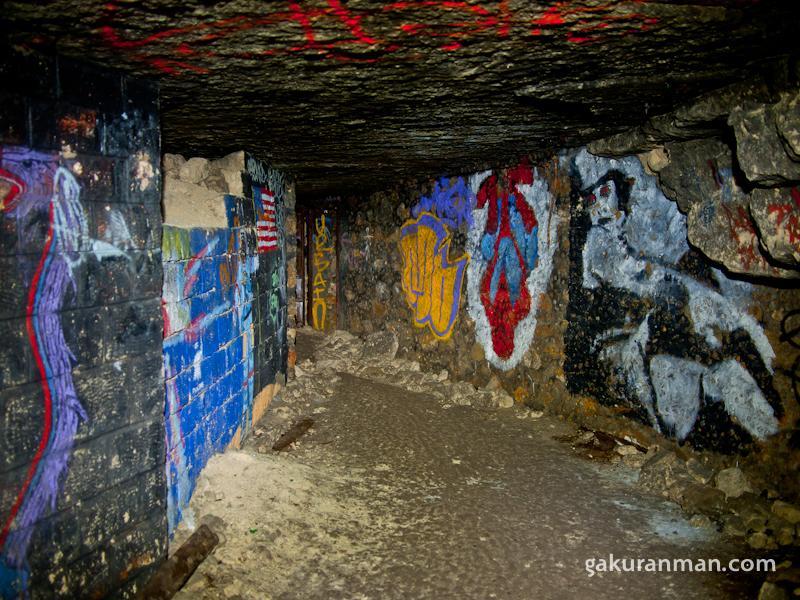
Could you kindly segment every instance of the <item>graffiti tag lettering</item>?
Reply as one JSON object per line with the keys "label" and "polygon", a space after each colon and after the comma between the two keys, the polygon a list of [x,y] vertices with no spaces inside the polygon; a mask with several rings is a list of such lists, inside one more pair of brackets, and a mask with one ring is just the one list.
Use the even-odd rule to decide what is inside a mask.
{"label": "graffiti tag lettering", "polygon": [[412,216],[416,218],[423,212],[433,213],[440,219],[443,224],[454,230],[464,225],[468,227],[472,225],[472,213],[475,203],[475,195],[463,178],[459,177],[451,185],[447,178],[443,178],[438,182],[434,182],[434,187],[430,196],[423,196],[412,209]]}
{"label": "graffiti tag lettering", "polygon": [[460,302],[462,284],[468,259],[466,254],[453,260],[448,258],[450,239],[449,233],[444,225],[435,215],[428,213],[421,213],[417,219],[406,222],[401,229],[399,246],[403,258],[402,287],[408,304],[414,314],[414,322],[417,327],[427,327],[438,339],[448,339],[452,333]]}
{"label": "graffiti tag lettering", "polygon": [[330,293],[327,272],[331,269],[335,254],[331,232],[331,217],[323,214],[315,218],[313,234],[313,268],[314,272],[312,288],[312,324],[315,329],[326,330],[328,311],[329,310],[328,301]]}

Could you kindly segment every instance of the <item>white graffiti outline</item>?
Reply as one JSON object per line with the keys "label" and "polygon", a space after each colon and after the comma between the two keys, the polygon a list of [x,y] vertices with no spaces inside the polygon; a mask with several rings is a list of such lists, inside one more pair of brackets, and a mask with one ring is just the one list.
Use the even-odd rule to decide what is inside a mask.
{"label": "white graffiti outline", "polygon": [[[472,258],[467,269],[467,287],[468,313],[475,323],[477,339],[483,347],[486,358],[496,368],[507,371],[517,366],[530,347],[537,325],[540,295],[547,290],[553,267],[553,259],[557,245],[557,229],[560,218],[553,208],[552,195],[546,181],[539,177],[538,170],[534,169],[534,184],[517,184],[517,190],[533,210],[539,223],[537,264],[529,273],[525,284],[531,296],[531,311],[518,324],[514,332],[514,349],[509,359],[502,359],[494,351],[491,339],[491,328],[480,297],[480,284],[487,265],[481,258],[480,241],[485,229],[488,213],[488,207],[473,210],[473,224],[468,233],[467,250]],[[476,196],[480,186],[492,171],[484,171],[472,175],[468,180],[473,192]]]}

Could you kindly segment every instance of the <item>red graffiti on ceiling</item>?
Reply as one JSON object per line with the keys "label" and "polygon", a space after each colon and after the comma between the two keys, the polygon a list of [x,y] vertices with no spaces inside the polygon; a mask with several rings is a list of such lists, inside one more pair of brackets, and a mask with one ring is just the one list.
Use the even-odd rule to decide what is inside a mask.
{"label": "red graffiti on ceiling", "polygon": [[[168,75],[187,73],[206,74],[214,58],[236,58],[249,59],[308,52],[327,59],[373,63],[391,57],[421,51],[429,41],[435,51],[450,52],[460,49],[465,42],[482,37],[508,38],[514,32],[523,32],[524,37],[535,38],[545,34],[578,45],[601,41],[611,37],[648,31],[659,20],[633,9],[650,1],[609,2],[591,7],[575,0],[555,2],[538,12],[534,18],[515,15],[509,7],[509,0],[479,3],[457,0],[401,0],[384,5],[380,10],[358,11],[348,8],[343,0],[324,0],[324,5],[308,6],[309,2],[288,1],[283,5],[284,9],[259,15],[245,14],[160,30],[139,39],[127,38],[116,22],[123,6],[113,2],[105,5],[105,24],[98,30],[104,41],[113,48],[127,52],[132,59],[141,61]],[[285,25],[295,26],[297,42],[275,47],[237,52],[216,53],[214,45],[216,41],[251,32],[282,28],[285,36]],[[403,22],[380,35],[370,31],[363,21],[384,19],[393,14]],[[252,40],[242,37],[242,45],[253,46]],[[451,20],[441,21],[444,12]]]}
{"label": "red graffiti on ceiling", "polygon": [[[620,14],[614,13],[617,3],[609,2],[603,4],[588,6],[581,3],[560,1],[548,8],[541,17],[533,20],[534,28],[530,33],[538,37],[548,31],[558,31],[564,27],[567,41],[576,44],[583,44],[601,41],[609,36],[609,29],[615,26],[614,35],[626,35],[638,32],[643,32],[658,23],[658,19],[636,12],[631,12]],[[633,4],[644,4],[646,0],[635,0]]]}

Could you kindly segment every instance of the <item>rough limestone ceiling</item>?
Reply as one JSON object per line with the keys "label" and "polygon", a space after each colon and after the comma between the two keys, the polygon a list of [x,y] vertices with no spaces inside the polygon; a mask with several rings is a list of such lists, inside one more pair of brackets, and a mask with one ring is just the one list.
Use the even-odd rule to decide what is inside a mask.
{"label": "rough limestone ceiling", "polygon": [[83,2],[60,0],[45,3],[5,2],[0,22],[15,46],[55,46],[62,52],[162,80],[164,150],[188,155],[219,156],[244,147],[296,175],[303,197],[382,188],[394,180],[511,161],[523,153],[549,152],[622,131],[714,87],[745,78],[797,49],[797,11],[794,4],[753,0],[637,1],[428,0],[384,2],[357,0],[328,0],[203,2],[198,0]]}

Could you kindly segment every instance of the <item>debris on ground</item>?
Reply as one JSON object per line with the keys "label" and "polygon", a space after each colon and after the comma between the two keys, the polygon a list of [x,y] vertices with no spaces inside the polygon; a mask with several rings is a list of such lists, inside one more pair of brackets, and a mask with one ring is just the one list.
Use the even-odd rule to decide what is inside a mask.
{"label": "debris on ground", "polygon": [[159,568],[144,587],[139,595],[142,600],[170,600],[183,586],[199,566],[219,543],[220,539],[206,524],[202,524]]}
{"label": "debris on ground", "polygon": [[634,441],[603,431],[590,429],[582,426],[575,433],[555,437],[559,441],[569,444],[576,454],[586,459],[603,462],[619,462],[638,471],[638,486],[679,505],[691,518],[690,522],[697,527],[714,527],[730,537],[746,544],[753,550],[768,551],[800,545],[800,507],[779,499],[770,499],[769,490],[756,490],[742,470],[736,466],[720,468],[720,458],[709,454],[687,455],[687,451],[673,448],[667,442],[662,446],[654,445],[646,449]]}
{"label": "debris on ground", "polygon": [[576,433],[563,436],[556,436],[557,441],[568,443],[576,453],[584,458],[609,462],[622,461],[630,466],[641,466],[646,449],[630,439],[620,437],[610,433],[598,430],[594,430],[581,426]]}
{"label": "debris on ground", "polygon": [[[721,460],[666,444],[645,446],[632,436],[576,426],[524,407],[513,408],[496,378],[479,390],[467,382],[452,381],[447,372],[423,373],[418,362],[397,357],[397,340],[391,332],[380,332],[361,339],[343,331],[324,336],[305,332],[297,336],[314,350],[300,352],[294,376],[274,400],[242,449],[214,457],[200,476],[191,504],[201,523],[212,523],[222,542],[181,593],[183,598],[299,597],[291,591],[303,590],[305,598],[412,597],[438,590],[440,597],[463,597],[481,586],[468,575],[486,570],[486,580],[501,582],[493,591],[505,597],[530,597],[539,580],[525,576],[532,557],[516,552],[503,554],[509,535],[520,540],[516,547],[562,548],[567,558],[576,546],[598,555],[620,541],[620,551],[647,554],[647,543],[664,544],[664,534],[687,544],[673,550],[683,556],[702,541],[733,539],[760,553],[796,545],[800,508],[760,489]],[[270,451],[298,425],[307,422],[302,445],[293,438],[292,453]],[[754,581],[751,596],[763,582],[767,593],[795,592],[785,580]],[[475,569],[460,570],[460,565],[483,564],[470,551],[502,557]],[[592,497],[591,510],[584,512],[569,498]],[[572,587],[599,582],[585,577],[568,582]],[[741,554],[739,547],[715,546],[715,551]],[[653,498],[653,493],[680,506],[686,516],[675,506]],[[654,595],[643,578],[641,595]],[[566,531],[554,544],[552,528]],[[719,598],[731,595],[715,585]],[[597,595],[594,589],[583,589],[583,595]]]}
{"label": "debris on ground", "polygon": [[303,418],[297,422],[273,444],[272,449],[275,451],[281,451],[289,449],[292,445],[314,425],[314,420],[310,418]]}

